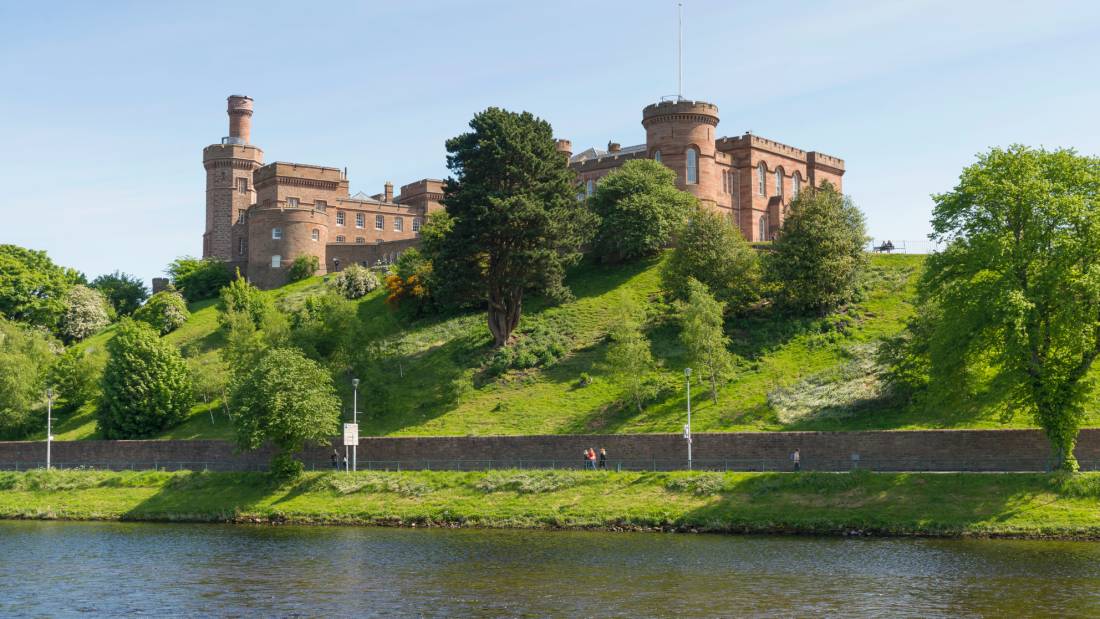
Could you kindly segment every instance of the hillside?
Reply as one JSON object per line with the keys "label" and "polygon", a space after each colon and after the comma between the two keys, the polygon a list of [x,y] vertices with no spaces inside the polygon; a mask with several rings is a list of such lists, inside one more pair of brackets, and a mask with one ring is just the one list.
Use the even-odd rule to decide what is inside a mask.
{"label": "hillside", "polygon": [[[360,369],[360,422],[363,435],[481,435],[504,434],[678,432],[684,421],[683,352],[678,339],[678,327],[659,295],[659,259],[623,267],[583,265],[570,274],[569,283],[577,299],[555,308],[532,302],[526,307],[521,330],[541,324],[569,339],[569,353],[548,368],[508,372],[496,378],[484,371],[491,341],[481,313],[415,321],[388,308],[380,289],[357,302],[357,318],[365,334],[397,351],[382,364]],[[898,332],[911,312],[915,280],[923,258],[915,255],[874,255],[863,300],[836,317],[795,319],[766,315],[729,321],[727,328],[741,361],[732,379],[721,388],[717,405],[700,383],[693,386],[693,428],[697,431],[831,430],[1030,426],[1028,418],[1002,419],[996,407],[979,405],[965,415],[956,407],[929,408],[898,402],[884,395],[874,354],[880,338]],[[607,331],[625,297],[645,303],[653,353],[662,363],[668,386],[641,414],[619,405],[619,390],[603,367]],[[221,342],[214,300],[194,304],[188,324],[166,337],[197,363],[215,362]],[[233,431],[220,400],[196,405],[189,420],[160,438],[230,438]],[[283,311],[291,311],[325,284],[317,277],[267,293]],[[54,434],[63,441],[96,437],[92,410],[87,406],[61,422]],[[99,353],[111,335],[110,329],[87,340],[84,345]],[[351,385],[340,384],[350,417]],[[1100,425],[1095,412],[1085,425]]]}

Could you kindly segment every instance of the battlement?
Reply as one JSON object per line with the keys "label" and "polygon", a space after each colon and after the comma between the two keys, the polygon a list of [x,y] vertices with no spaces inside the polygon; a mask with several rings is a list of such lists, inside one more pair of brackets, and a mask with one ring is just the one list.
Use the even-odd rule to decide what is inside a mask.
{"label": "battlement", "polygon": [[717,125],[719,120],[718,107],[714,104],[702,101],[678,100],[676,101],[664,101],[646,106],[643,110],[642,124],[646,127],[653,123],[680,120],[689,120],[713,125]]}
{"label": "battlement", "polygon": [[443,180],[425,178],[407,184],[400,187],[400,191],[397,200],[400,201],[424,193],[434,193],[441,194],[444,182]]}
{"label": "battlement", "polygon": [[299,163],[279,162],[274,162],[258,168],[254,174],[254,181],[257,186],[272,179],[281,177],[286,178],[293,178],[334,183],[346,182],[342,169],[336,168]]}
{"label": "battlement", "polygon": [[207,146],[203,150],[203,160],[206,161],[217,159],[245,159],[255,161],[262,161],[263,150],[251,144],[229,143],[221,143]]}
{"label": "battlement", "polygon": [[743,148],[750,148],[762,150],[808,163],[817,163],[835,168],[840,170],[844,170],[844,161],[839,158],[815,151],[806,151],[777,141],[747,133],[741,136],[720,138],[717,142],[718,151],[727,152]]}

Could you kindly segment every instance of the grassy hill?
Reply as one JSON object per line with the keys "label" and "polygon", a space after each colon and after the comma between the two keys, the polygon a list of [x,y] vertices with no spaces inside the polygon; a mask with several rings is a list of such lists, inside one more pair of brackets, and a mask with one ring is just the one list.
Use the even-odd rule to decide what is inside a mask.
{"label": "grassy hill", "polygon": [[[577,299],[552,308],[533,300],[525,309],[521,330],[540,324],[568,339],[570,352],[551,366],[491,376],[485,369],[491,341],[482,313],[415,320],[387,308],[381,289],[355,303],[361,334],[401,352],[355,372],[364,380],[359,392],[361,433],[365,435],[483,435],[498,434],[678,432],[684,421],[683,371],[685,360],[672,310],[659,297],[659,258],[634,265],[612,267],[588,264],[573,270],[568,281]],[[977,406],[930,408],[897,401],[885,395],[874,353],[881,338],[897,333],[913,310],[911,302],[923,257],[912,255],[874,255],[866,279],[864,299],[841,314],[823,318],[794,319],[767,314],[729,321],[727,328],[740,361],[732,379],[721,387],[717,405],[701,383],[693,385],[693,428],[697,431],[831,430],[1029,426],[1031,421],[1020,416],[1004,420],[993,393],[980,396]],[[616,319],[618,307],[631,298],[647,307],[647,334],[668,385],[641,413],[620,404],[620,389],[603,366],[608,328]],[[197,364],[216,362],[221,339],[214,300],[193,304],[187,325],[165,337]],[[230,438],[233,430],[220,398],[196,405],[189,419],[160,438]],[[325,285],[318,277],[267,292],[281,310],[290,312]],[[62,440],[96,438],[93,411],[87,406],[61,421],[55,433]],[[99,355],[112,333],[110,328],[84,343]],[[350,417],[350,380],[338,381]],[[1100,425],[1100,415],[1093,414],[1086,425]]]}

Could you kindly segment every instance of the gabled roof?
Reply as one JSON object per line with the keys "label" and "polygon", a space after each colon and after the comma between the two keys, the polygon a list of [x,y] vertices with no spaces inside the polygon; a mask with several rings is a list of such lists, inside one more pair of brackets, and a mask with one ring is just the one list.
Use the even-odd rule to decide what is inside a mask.
{"label": "gabled roof", "polygon": [[613,157],[643,152],[647,149],[645,143],[621,148],[618,152],[610,152],[602,149],[594,148],[589,148],[577,154],[573,155],[570,159],[570,163],[579,163],[591,160],[598,160],[607,157]]}

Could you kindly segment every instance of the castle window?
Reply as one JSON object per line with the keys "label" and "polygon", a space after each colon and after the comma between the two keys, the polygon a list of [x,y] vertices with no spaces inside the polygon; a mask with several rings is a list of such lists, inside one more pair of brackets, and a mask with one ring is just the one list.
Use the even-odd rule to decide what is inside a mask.
{"label": "castle window", "polygon": [[766,167],[765,163],[761,161],[758,165],[757,172],[758,170],[758,191],[760,195],[766,195]]}
{"label": "castle window", "polygon": [[345,211],[337,211],[336,216],[336,226],[345,226]]}
{"label": "castle window", "polygon": [[782,197],[783,195],[783,175],[784,175],[782,167],[777,167],[775,171],[775,191],[776,195]]}
{"label": "castle window", "polygon": [[758,240],[762,241],[767,240],[768,232],[768,225],[767,218],[766,214],[761,216],[759,220]]}
{"label": "castle window", "polygon": [[245,215],[245,209],[238,209],[238,214],[237,223],[241,223],[244,221]]}
{"label": "castle window", "polygon": [[327,208],[327,202],[323,200],[315,200],[315,210],[321,212],[325,212]]}
{"label": "castle window", "polygon": [[403,232],[403,224],[404,218],[399,216],[394,217],[394,231]]}
{"label": "castle window", "polygon": [[245,240],[242,236],[238,240],[238,255],[243,256],[245,252]]}
{"label": "castle window", "polygon": [[314,228],[311,232],[311,240],[315,242],[319,241],[319,230]]}
{"label": "castle window", "polygon": [[801,187],[801,178],[800,173],[796,171],[793,175],[792,180],[792,197],[795,198],[799,195]]}
{"label": "castle window", "polygon": [[384,230],[384,216],[380,214],[375,216],[375,229],[380,231]]}
{"label": "castle window", "polygon": [[282,229],[278,227],[274,227],[276,228],[272,228],[272,240],[282,240]]}
{"label": "castle window", "polygon": [[693,148],[688,148],[686,155],[686,183],[691,184],[698,184],[699,180],[698,167],[698,151]]}
{"label": "castle window", "polygon": [[360,212],[361,213],[356,213],[356,228],[365,228],[365,214]]}
{"label": "castle window", "polygon": [[298,198],[288,197],[286,202],[288,208],[299,208],[300,203]]}
{"label": "castle window", "polygon": [[248,182],[247,178],[240,177],[236,179],[237,187],[237,191],[240,193],[248,193]]}
{"label": "castle window", "polygon": [[661,154],[659,150],[655,151],[654,150],[653,160],[659,163],[661,162]]}
{"label": "castle window", "polygon": [[412,224],[412,231],[418,233],[419,233],[421,225],[421,221],[419,217],[414,217]]}
{"label": "castle window", "polygon": [[365,244],[365,238],[360,236],[355,239],[356,244]]}
{"label": "castle window", "polygon": [[341,235],[337,235],[336,238],[336,242],[339,243],[344,243],[346,240],[345,236]]}
{"label": "castle window", "polygon": [[281,255],[273,255],[271,258],[271,268],[281,268]]}
{"label": "castle window", "polygon": [[586,181],[586,185],[585,194],[586,197],[591,197],[594,192],[594,181],[590,179]]}

